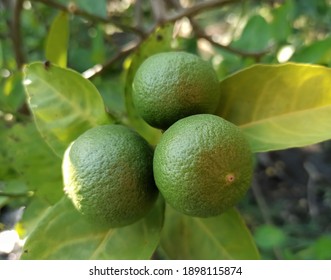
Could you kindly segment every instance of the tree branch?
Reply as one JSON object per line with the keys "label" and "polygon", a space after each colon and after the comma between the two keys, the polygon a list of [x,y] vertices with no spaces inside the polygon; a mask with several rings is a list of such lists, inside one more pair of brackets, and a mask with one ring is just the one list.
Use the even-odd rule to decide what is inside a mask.
{"label": "tree branch", "polygon": [[32,0],[32,2],[39,2],[65,12],[85,18],[93,22],[99,23],[103,23],[107,24],[108,23],[112,24],[121,29],[128,32],[134,33],[140,36],[144,36],[144,31],[141,30],[137,28],[120,23],[115,17],[109,18],[101,17],[94,14],[88,12],[76,6],[75,4],[71,3],[68,5],[64,5],[53,0]]}
{"label": "tree branch", "polygon": [[[149,36],[155,29],[160,24],[175,21],[184,17],[188,17],[189,18],[194,29],[195,34],[200,38],[204,38],[216,46],[224,49],[228,51],[239,55],[245,57],[252,57],[258,60],[270,50],[266,50],[261,52],[246,52],[232,48],[232,47],[223,45],[216,42],[202,30],[200,28],[197,24],[192,17],[197,14],[212,8],[223,6],[227,4],[243,1],[241,0],[222,0],[202,2],[191,7],[186,9],[182,8],[178,1],[170,1],[173,7],[178,10],[177,14],[173,16],[165,16],[166,13],[164,3],[160,0],[156,1],[151,1],[153,11],[156,22],[155,26],[150,31],[145,33],[143,37],[135,44],[129,48],[123,49],[121,50],[110,59],[103,64],[98,64],[85,71],[83,74],[84,77],[89,79],[97,75],[101,74],[104,70],[108,68],[116,62],[121,59],[125,57],[139,47],[143,40]],[[39,1],[44,1],[48,2],[49,0],[36,0]]]}
{"label": "tree branch", "polygon": [[[221,44],[212,39],[212,37],[208,35],[200,28],[198,24],[194,19],[192,15],[190,15],[190,12],[183,8],[177,0],[172,0],[171,2],[174,7],[178,10],[179,10],[182,15],[186,14],[186,16],[189,19],[195,34],[200,38],[204,39],[208,41],[213,45],[217,47],[221,48],[235,54],[239,55],[243,57],[251,57],[255,59],[256,61],[260,60],[261,57],[266,54],[270,51],[269,49],[258,52],[247,52],[239,50],[230,46]],[[207,2],[201,3],[205,9],[213,8],[216,6],[228,4],[230,2],[240,2],[238,1],[209,1],[211,2]],[[197,5],[191,8],[195,12],[196,8],[194,8],[199,5]],[[199,9],[198,12],[200,12]]]}
{"label": "tree branch", "polygon": [[84,78],[89,79],[98,75],[106,69],[121,59],[125,58],[125,57],[131,53],[140,46],[141,41],[137,42],[139,43],[134,44],[128,48],[122,49],[111,58],[109,60],[102,64],[98,64],[83,72],[82,74]]}
{"label": "tree branch", "polygon": [[136,0],[136,5],[134,7],[134,22],[135,26],[139,28],[139,27],[143,25],[143,17],[142,4],[142,0]]}
{"label": "tree branch", "polygon": [[157,25],[158,24],[163,23],[165,20],[165,5],[164,0],[150,0],[150,3],[152,8],[153,14]]}
{"label": "tree branch", "polygon": [[190,19],[193,29],[197,37],[204,39],[211,43],[213,45],[217,47],[221,48],[234,54],[236,54],[243,57],[249,57],[254,58],[258,62],[261,58],[263,56],[270,52],[270,48],[268,48],[264,50],[256,52],[248,52],[234,48],[228,45],[224,45],[219,43],[212,39],[212,37],[204,32],[198,25],[194,20]]}
{"label": "tree branch", "polygon": [[68,5],[67,6],[55,1],[51,0],[32,0],[32,2],[39,2],[57,9],[63,11],[76,15],[81,16],[90,20],[94,22],[98,22],[107,23],[109,22],[109,19],[92,14],[89,13],[84,10],[79,9],[75,4],[71,3]]}
{"label": "tree branch", "polygon": [[216,7],[219,7],[224,6],[228,4],[241,2],[243,0],[213,0],[209,1],[201,2],[195,5],[188,8],[182,9],[181,11],[174,15],[166,17],[165,20],[167,22],[173,22],[178,20],[184,17],[192,17],[205,11],[210,10]]}

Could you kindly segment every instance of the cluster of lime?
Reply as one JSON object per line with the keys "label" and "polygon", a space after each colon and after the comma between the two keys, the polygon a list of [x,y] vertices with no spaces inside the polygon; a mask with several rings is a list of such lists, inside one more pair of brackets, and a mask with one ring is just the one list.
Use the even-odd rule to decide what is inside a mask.
{"label": "cluster of lime", "polygon": [[219,102],[219,82],[216,74],[209,64],[197,56],[183,52],[168,52],[154,55],[145,60],[136,73],[133,83],[133,103],[144,120],[152,126],[164,130],[163,134],[153,153],[153,148],[139,135],[128,127],[121,125],[106,125],[93,128],[78,137],[66,151],[63,163],[63,173],[65,192],[79,211],[91,220],[114,227],[128,225],[145,216],[153,206],[159,192],[172,207],[187,215],[202,217],[217,216],[237,203],[246,192],[249,187],[252,175],[252,156],[248,143],[239,128],[220,117],[213,114]]}

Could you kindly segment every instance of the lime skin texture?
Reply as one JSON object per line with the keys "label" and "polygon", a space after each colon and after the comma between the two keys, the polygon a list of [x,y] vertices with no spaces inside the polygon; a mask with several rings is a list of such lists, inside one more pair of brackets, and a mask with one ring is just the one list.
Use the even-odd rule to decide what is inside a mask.
{"label": "lime skin texture", "polygon": [[250,186],[253,172],[253,159],[249,144],[241,131],[238,127],[218,116],[207,114],[198,114],[181,119],[164,132],[159,143],[156,147],[153,160],[154,176],[156,184],[167,203],[180,212],[191,216],[204,217],[210,217],[218,215],[235,205],[245,194]]}
{"label": "lime skin texture", "polygon": [[127,127],[122,125],[110,124],[112,125],[104,125],[92,128],[81,135],[70,145],[65,154],[62,166],[64,185],[64,191],[71,200],[78,211],[90,221],[97,224],[106,225],[110,227],[118,227],[128,225],[137,221],[143,217],[149,212],[155,201],[158,195],[158,191],[155,185],[152,168],[153,154],[153,150],[145,140],[134,131]]}
{"label": "lime skin texture", "polygon": [[214,113],[218,103],[220,94],[219,89],[219,81],[217,75],[211,65],[199,57],[190,53],[173,51],[155,54],[147,58],[139,67],[134,77],[132,99],[137,111],[144,120],[151,126],[165,130],[178,120],[187,116],[195,114],[208,113]]}

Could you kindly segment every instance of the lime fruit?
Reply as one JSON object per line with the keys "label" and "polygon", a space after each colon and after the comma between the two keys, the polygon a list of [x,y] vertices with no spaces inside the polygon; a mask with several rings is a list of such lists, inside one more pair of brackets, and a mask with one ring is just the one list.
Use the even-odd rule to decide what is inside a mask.
{"label": "lime fruit", "polygon": [[144,120],[152,126],[157,128],[166,129],[175,122],[184,117],[191,115],[205,113],[214,113],[219,99],[219,82],[216,74],[211,65],[199,57],[195,55],[184,52],[166,52],[151,56],[144,61],[136,72],[133,83],[133,102],[138,112]]}
{"label": "lime fruit", "polygon": [[239,128],[233,124],[215,115],[201,114],[187,117],[178,121],[166,130],[155,150],[153,163],[155,183],[165,199],[172,207],[181,212],[188,215],[202,217],[209,217],[218,215],[235,205],[243,196],[249,188],[252,179],[253,159],[249,145]]}
{"label": "lime fruit", "polygon": [[65,154],[62,166],[65,193],[72,201],[75,207],[89,220],[112,227],[124,226],[132,223],[143,217],[151,208],[157,197],[158,191],[154,183],[152,161],[153,163],[153,150],[145,140],[135,132],[127,127],[113,124],[95,127],[87,131],[81,135],[70,145]]}

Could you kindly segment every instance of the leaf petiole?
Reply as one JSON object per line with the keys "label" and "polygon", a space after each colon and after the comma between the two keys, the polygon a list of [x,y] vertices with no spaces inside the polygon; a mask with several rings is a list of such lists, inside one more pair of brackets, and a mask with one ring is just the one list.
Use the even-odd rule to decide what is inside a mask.
{"label": "leaf petiole", "polygon": [[15,193],[1,192],[0,190],[0,197],[8,197],[12,198],[25,197],[31,197],[35,194],[33,193],[35,192],[31,191],[19,193]]}

